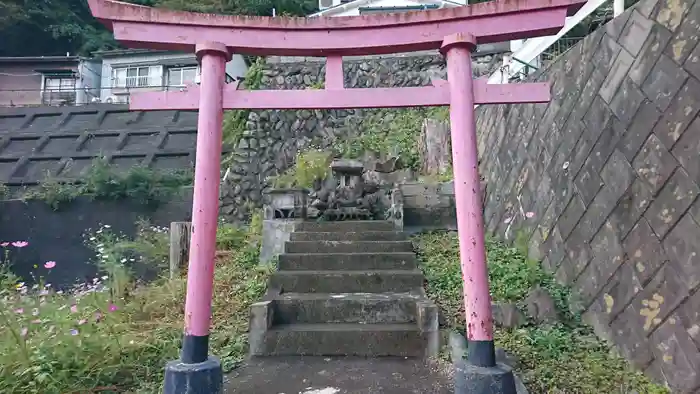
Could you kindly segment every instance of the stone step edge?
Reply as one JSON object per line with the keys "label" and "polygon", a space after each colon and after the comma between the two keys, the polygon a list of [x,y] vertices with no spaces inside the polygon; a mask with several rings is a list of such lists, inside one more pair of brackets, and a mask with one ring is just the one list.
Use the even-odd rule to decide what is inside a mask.
{"label": "stone step edge", "polygon": [[345,232],[339,233],[341,232],[323,231],[294,231],[294,234],[342,234],[354,235],[355,234],[404,234],[408,236],[408,234],[402,231],[390,230],[370,230],[366,231],[353,231]]}
{"label": "stone step edge", "polygon": [[328,244],[375,244],[379,243],[382,244],[390,243],[399,244],[411,244],[412,246],[412,241],[408,240],[393,240],[389,241],[379,240],[374,241],[368,240],[314,240],[312,241],[286,241],[286,243],[305,244],[315,244],[319,243]]}
{"label": "stone step edge", "polygon": [[380,224],[385,223],[383,224],[393,225],[393,222],[386,220],[351,220],[329,221],[319,221],[310,220],[302,222],[300,224],[320,225],[338,226],[345,225],[371,224]]}
{"label": "stone step edge", "polygon": [[[265,338],[268,332],[284,326],[273,326],[274,316],[274,300],[267,300],[254,303],[251,307],[249,327],[249,350],[251,355],[259,355],[264,353],[265,342]],[[440,336],[438,320],[438,306],[429,299],[421,299],[416,302],[416,318],[417,322],[414,324],[399,324],[398,326],[409,326],[414,327],[418,331],[429,335],[427,354],[431,356],[437,355],[440,349]],[[288,326],[308,327],[314,326],[333,326],[337,328],[342,328],[343,323],[330,323],[326,324],[293,324]],[[344,324],[345,328],[347,329],[359,326],[397,326],[392,324],[357,324]]]}
{"label": "stone step edge", "polygon": [[[296,231],[291,234],[289,242],[308,242],[315,241],[338,242],[351,242],[372,241],[366,238],[373,238],[380,242],[384,238],[392,238],[386,241],[391,241],[395,242],[402,241],[410,241],[409,235],[401,231],[364,231],[344,232],[312,231]],[[329,238],[334,238],[337,240],[327,239]]]}
{"label": "stone step edge", "polygon": [[311,301],[331,299],[355,301],[356,300],[389,301],[393,301],[407,299],[418,301],[427,299],[426,295],[422,292],[389,292],[387,293],[282,293],[274,296],[273,301]]}
{"label": "stone step edge", "polygon": [[408,269],[404,270],[278,270],[273,272],[272,275],[301,275],[305,276],[318,275],[331,275],[335,276],[342,275],[367,275],[371,274],[376,275],[376,274],[391,275],[423,275],[423,272],[419,269]]}
{"label": "stone step edge", "polygon": [[416,257],[415,252],[323,252],[319,253],[282,253],[278,256],[291,256],[295,257],[304,256],[313,256],[311,257],[320,256],[342,256],[346,255],[357,256],[369,256],[404,257]]}

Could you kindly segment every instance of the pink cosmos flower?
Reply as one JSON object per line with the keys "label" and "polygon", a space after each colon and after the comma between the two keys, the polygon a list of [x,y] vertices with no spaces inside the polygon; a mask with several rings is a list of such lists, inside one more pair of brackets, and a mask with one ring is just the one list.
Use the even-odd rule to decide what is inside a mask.
{"label": "pink cosmos flower", "polygon": [[15,309],[15,313],[21,314],[24,313],[24,309],[22,308],[17,308],[19,309]]}
{"label": "pink cosmos flower", "polygon": [[70,308],[70,310],[72,313],[76,313],[78,312],[78,308],[77,305],[73,304]]}
{"label": "pink cosmos flower", "polygon": [[21,327],[20,334],[22,337],[26,337],[28,333],[28,328],[24,327],[22,329]]}
{"label": "pink cosmos flower", "polygon": [[54,261],[46,261],[44,265],[45,268],[50,269],[54,268],[56,266],[56,262]]}
{"label": "pink cosmos flower", "polygon": [[114,312],[118,310],[118,307],[116,305],[112,304],[110,304],[109,309],[110,312]]}
{"label": "pink cosmos flower", "polygon": [[10,245],[10,242],[2,242],[1,244],[0,242],[0,247],[3,247],[4,248]]}
{"label": "pink cosmos flower", "polygon": [[12,241],[12,246],[19,248],[22,248],[27,246],[30,244],[26,241],[14,241],[13,243]]}
{"label": "pink cosmos flower", "polygon": [[535,213],[533,212],[528,212],[524,215],[528,218],[531,218],[535,216]]}
{"label": "pink cosmos flower", "polygon": [[78,325],[82,325],[86,323],[88,321],[84,319],[82,319],[78,321]]}

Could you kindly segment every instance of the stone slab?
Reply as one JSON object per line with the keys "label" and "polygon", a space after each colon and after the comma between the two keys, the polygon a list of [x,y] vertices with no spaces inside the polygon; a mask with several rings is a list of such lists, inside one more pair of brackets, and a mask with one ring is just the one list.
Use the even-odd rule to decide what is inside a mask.
{"label": "stone slab", "polygon": [[393,324],[416,323],[417,308],[416,304],[421,296],[408,293],[386,293],[376,294],[358,293],[308,294],[285,293],[275,297],[273,302],[274,314],[273,324],[277,325],[284,324],[307,323],[350,323],[373,324],[384,323]]}
{"label": "stone slab", "polygon": [[632,164],[636,171],[639,178],[645,181],[654,194],[663,186],[679,164],[676,161],[656,135],[651,134],[635,158]]}
{"label": "stone slab", "polygon": [[400,270],[402,269],[411,270],[417,269],[417,260],[414,253],[342,253],[322,254],[313,253],[309,254],[280,254],[278,268],[285,271],[304,270]]}
{"label": "stone slab", "polygon": [[224,393],[229,394],[249,393],[294,394],[365,394],[369,393],[398,394],[416,393],[425,394],[452,394],[453,390],[448,367],[421,360],[397,358],[310,357],[277,357],[261,358],[249,360],[224,378]]}
{"label": "stone slab", "polygon": [[385,270],[381,271],[278,271],[272,274],[269,284],[269,288],[280,289],[284,292],[301,293],[373,293],[396,292],[410,292],[422,289],[424,277],[419,270],[412,271],[404,270]]}
{"label": "stone slab", "polygon": [[260,255],[259,260],[262,265],[272,261],[284,251],[285,243],[290,240],[291,235],[294,231],[300,221],[296,219],[275,219],[273,220],[263,220],[262,233],[262,241],[260,249]]}
{"label": "stone slab", "polygon": [[700,188],[689,177],[683,168],[679,168],[673,174],[646,211],[644,215],[649,222],[654,231],[659,237],[663,238],[666,234],[677,222],[700,193]]}
{"label": "stone slab", "polygon": [[425,356],[428,343],[428,336],[418,330],[418,324],[351,324],[347,323],[337,324],[295,324],[274,326],[267,331],[262,355],[269,356],[307,355],[316,356],[350,356],[373,357],[412,357],[421,358]]}

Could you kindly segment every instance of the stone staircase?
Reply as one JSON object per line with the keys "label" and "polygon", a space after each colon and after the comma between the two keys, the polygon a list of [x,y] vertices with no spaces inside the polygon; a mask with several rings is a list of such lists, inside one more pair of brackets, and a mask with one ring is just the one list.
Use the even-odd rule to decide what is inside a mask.
{"label": "stone staircase", "polygon": [[265,298],[252,306],[250,325],[250,352],[252,356],[301,355],[332,356],[386,356],[425,357],[437,354],[439,346],[438,309],[425,295],[423,289],[424,278],[417,265],[417,260],[406,234],[395,231],[392,223],[384,221],[341,221],[337,222],[303,222],[298,224],[279,259],[278,270],[271,276]]}

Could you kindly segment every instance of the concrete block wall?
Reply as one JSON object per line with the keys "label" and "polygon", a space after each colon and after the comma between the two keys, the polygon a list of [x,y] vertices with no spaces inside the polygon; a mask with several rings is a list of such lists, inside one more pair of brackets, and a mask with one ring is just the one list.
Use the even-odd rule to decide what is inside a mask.
{"label": "concrete block wall", "polygon": [[517,237],[528,242],[533,257],[541,258],[546,268],[555,273],[558,280],[572,286],[578,295],[576,305],[601,336],[610,339],[633,364],[678,393],[700,393],[700,176],[700,34],[700,0],[643,0],[575,46],[536,78],[551,82],[553,98],[549,104],[485,106],[478,109],[477,122],[482,175],[486,177],[485,216],[487,231],[512,241]]}
{"label": "concrete block wall", "polygon": [[[59,180],[79,180],[95,158],[106,157],[115,167],[127,169],[136,165],[142,165],[164,170],[192,169],[195,158],[197,111],[129,111],[127,105],[101,104],[94,105],[54,107],[49,106],[8,108],[0,108],[0,182],[10,187],[30,186],[35,185],[45,179],[47,174]],[[224,146],[224,153],[230,149]]]}
{"label": "concrete block wall", "polygon": [[433,184],[419,183],[407,183],[399,186],[404,198],[404,227],[407,232],[416,232],[441,229],[457,230],[455,207],[454,192],[454,184],[451,182],[447,183]]}

